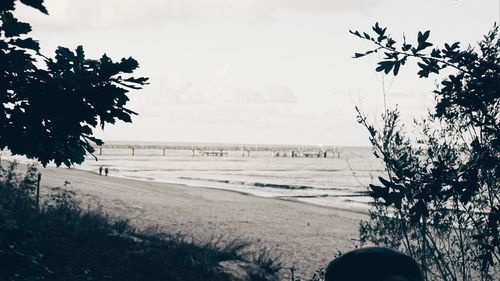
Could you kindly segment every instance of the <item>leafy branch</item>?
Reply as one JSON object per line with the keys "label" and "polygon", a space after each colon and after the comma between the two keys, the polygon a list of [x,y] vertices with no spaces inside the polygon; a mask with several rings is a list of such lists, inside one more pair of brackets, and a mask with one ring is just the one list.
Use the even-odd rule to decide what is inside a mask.
{"label": "leafy branch", "polygon": [[382,116],[384,123],[382,129],[377,130],[357,108],[358,122],[368,130],[375,156],[383,161],[387,170],[388,178],[379,177],[380,184],[370,184],[370,194],[375,203],[370,211],[371,221],[362,223],[360,229],[361,240],[393,247],[401,247],[399,240],[404,239],[402,245],[415,259],[419,260],[428,277],[451,281],[479,279],[484,280],[498,280],[500,260],[500,187],[498,179],[500,168],[500,127],[498,121],[500,113],[500,33],[497,25],[480,41],[478,51],[470,47],[461,51],[459,43],[445,44],[444,48],[432,48],[433,44],[428,41],[431,32],[418,32],[416,43],[408,43],[404,36],[401,46],[377,24],[372,28],[376,35],[351,31],[355,36],[374,43],[377,47],[364,53],[355,53],[356,58],[383,51],[385,56],[378,64],[376,71],[396,75],[409,58],[418,58],[419,77],[427,77],[432,73],[439,74],[442,69],[449,67],[459,71],[445,76],[434,92],[436,103],[435,112],[431,113],[420,123],[415,124],[421,128],[421,137],[409,137],[400,123],[398,110],[386,110]]}
{"label": "leafy branch", "polygon": [[439,71],[447,67],[451,67],[467,74],[474,74],[463,66],[463,62],[474,59],[474,55],[469,52],[459,50],[460,43],[456,42],[450,45],[446,43],[443,49],[433,48],[430,52],[424,53],[424,51],[434,45],[428,41],[431,31],[418,32],[417,39],[417,43],[412,44],[407,42],[403,34],[403,43],[398,47],[396,42],[390,35],[386,34],[387,28],[381,28],[377,22],[372,28],[376,35],[371,35],[365,32],[354,31],[350,30],[350,33],[360,38],[374,43],[377,48],[361,53],[355,53],[354,58],[358,58],[381,51],[384,51],[385,58],[379,62],[376,71],[388,74],[392,71],[395,76],[399,73],[400,67],[406,63],[409,57],[414,57],[422,60],[416,64],[421,68],[418,74],[421,77],[428,77],[430,73],[439,73]]}
{"label": "leafy branch", "polygon": [[139,66],[138,62],[131,57],[115,62],[105,54],[98,59],[88,59],[82,46],[77,47],[74,51],[63,47],[58,47],[53,58],[40,53],[40,43],[28,36],[32,29],[29,23],[19,21],[14,15],[15,4],[22,3],[47,14],[42,0],[1,0],[0,5],[0,92],[5,94],[0,95],[0,150],[7,148],[14,154],[24,155],[30,158],[36,159],[45,165],[52,161],[58,166],[62,164],[69,166],[83,162],[87,153],[93,155],[94,149],[91,143],[102,145],[103,141],[93,136],[93,130],[99,127],[103,129],[106,124],[113,124],[117,121],[132,122],[131,116],[138,114],[126,107],[129,100],[128,94],[132,90],[138,90],[148,84],[148,78],[130,76]]}

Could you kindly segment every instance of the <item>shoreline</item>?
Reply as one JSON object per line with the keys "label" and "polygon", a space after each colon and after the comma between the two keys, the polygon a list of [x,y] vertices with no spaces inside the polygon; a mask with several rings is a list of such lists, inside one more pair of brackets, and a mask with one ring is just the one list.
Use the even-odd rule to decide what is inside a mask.
{"label": "shoreline", "polygon": [[[247,192],[240,190],[231,189],[220,187],[203,186],[199,185],[193,185],[182,183],[177,183],[157,180],[150,178],[131,177],[118,175],[106,176],[107,177],[126,179],[131,181],[140,182],[149,182],[159,184],[173,185],[186,187],[189,188],[198,188],[203,189],[224,191],[239,194],[245,196],[249,196],[258,198],[271,199],[290,202],[296,202],[294,203],[309,205],[317,207],[337,210],[339,211],[350,212],[363,215],[369,215],[368,211],[364,211],[360,209],[350,209],[343,207],[338,207],[326,205],[311,203],[313,202],[302,201],[300,197],[286,196],[269,196],[271,197],[260,196]],[[72,169],[88,173],[94,175],[98,175],[90,170],[80,169],[76,168],[70,168]],[[50,167],[56,169],[60,168]]]}
{"label": "shoreline", "polygon": [[296,267],[298,274],[307,279],[318,269],[325,266],[332,259],[338,251],[345,251],[353,248],[358,237],[358,227],[360,220],[369,218],[366,214],[327,206],[322,206],[302,201],[276,198],[259,197],[239,191],[137,180],[123,177],[102,176],[86,170],[48,167],[39,169],[42,174],[42,194],[50,187],[63,186],[65,181],[69,181],[78,198],[92,206],[96,205],[111,216],[127,218],[137,228],[155,228],[170,234],[179,234],[199,242],[219,239],[223,242],[240,239],[250,242],[256,247],[268,248],[272,254],[280,256],[284,268]]}
{"label": "shoreline", "polygon": [[[369,215],[368,208],[368,204],[366,204],[366,209],[362,208],[358,206],[351,209],[345,206],[342,207],[316,203],[300,199],[321,198],[322,196],[303,197],[297,196],[260,196],[256,194],[242,190],[237,189],[213,186],[198,184],[181,183],[177,182],[172,182],[145,177],[141,177],[127,176],[118,174],[114,174],[107,177],[121,178],[119,179],[127,179],[132,181],[145,182],[172,185],[183,186],[193,188],[211,189],[216,190],[238,193],[238,194],[260,198],[271,198],[273,199],[294,202],[326,208],[339,210],[340,211],[351,212],[364,215]],[[85,169],[77,168],[72,167],[71,169],[80,170],[78,171],[88,172],[89,174],[98,175],[97,172],[89,169]],[[346,195],[344,196],[337,196],[340,197],[348,197],[353,195]],[[56,168],[55,166],[50,168]],[[65,168],[64,166],[59,168]]]}

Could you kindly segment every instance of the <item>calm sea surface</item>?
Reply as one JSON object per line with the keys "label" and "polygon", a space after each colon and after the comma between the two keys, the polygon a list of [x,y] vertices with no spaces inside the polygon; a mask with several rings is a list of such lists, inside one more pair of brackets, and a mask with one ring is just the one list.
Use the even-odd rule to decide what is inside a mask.
{"label": "calm sea surface", "polygon": [[100,166],[108,167],[111,176],[115,176],[141,180],[181,184],[187,187],[198,186],[230,190],[263,197],[276,197],[303,201],[315,204],[350,209],[365,210],[370,199],[366,196],[367,186],[383,173],[381,162],[374,157],[369,147],[340,147],[340,158],[334,157],[330,154],[328,158],[286,157],[275,157],[271,151],[252,151],[249,157],[242,157],[241,151],[228,151],[228,155],[222,156],[193,156],[192,150],[166,150],[164,157],[162,150],[135,149],[135,155],[130,155],[130,149],[106,149],[96,162],[91,156],[81,165],[76,168],[97,173]]}

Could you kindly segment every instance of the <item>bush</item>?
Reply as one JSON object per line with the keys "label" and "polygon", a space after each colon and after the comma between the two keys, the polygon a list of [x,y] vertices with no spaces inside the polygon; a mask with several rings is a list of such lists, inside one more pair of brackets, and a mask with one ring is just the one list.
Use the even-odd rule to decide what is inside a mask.
{"label": "bush", "polygon": [[400,121],[398,109],[388,110],[383,114],[384,126],[377,130],[358,109],[358,121],[368,129],[375,156],[384,161],[387,175],[380,178],[380,185],[370,185],[371,195],[376,201],[370,212],[370,220],[361,224],[360,233],[362,242],[383,245],[402,250],[420,262],[428,280],[497,280],[500,275],[500,177],[500,129],[498,121],[500,117],[500,43],[499,30],[496,25],[480,42],[478,51],[472,48],[461,49],[458,42],[429,50],[433,44],[427,41],[431,32],[419,32],[416,45],[405,40],[401,46],[377,24],[373,28],[375,36],[357,32],[352,33],[377,45],[376,49],[354,56],[361,57],[381,50],[385,55],[376,70],[397,75],[399,68],[412,58],[418,59],[419,77],[428,77],[431,73],[440,74],[445,68],[447,75],[434,92],[436,100],[435,111],[422,121],[416,123],[421,132],[419,136],[408,135]]}

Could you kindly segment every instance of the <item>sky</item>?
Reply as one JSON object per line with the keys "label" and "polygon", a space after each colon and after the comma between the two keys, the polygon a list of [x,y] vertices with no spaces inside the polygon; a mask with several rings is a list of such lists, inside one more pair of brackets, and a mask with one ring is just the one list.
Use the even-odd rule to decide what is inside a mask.
{"label": "sky", "polygon": [[380,75],[374,71],[378,59],[377,55],[358,59],[352,59],[353,53],[371,49],[372,45],[349,34],[349,30],[370,31],[375,21],[388,28],[388,32],[399,40],[403,34],[414,40],[418,31],[431,30],[430,41],[439,45],[457,41],[474,46],[499,20],[500,0],[355,0],[85,0],[45,0],[49,16],[19,4],[16,14],[33,25],[32,37],[40,41],[45,56],[52,56],[57,46],[74,48],[82,44],[88,57],[97,59],[104,53],[116,60],[131,56],[139,61],[140,67],[137,75],[150,77],[150,84],[140,91],[131,92],[128,107],[140,114],[130,123],[119,123],[96,131],[96,135],[108,141],[155,141],[254,144],[298,144],[360,146],[369,145],[367,131],[356,122],[355,105],[359,106],[372,122],[377,123],[383,110],[383,84],[387,93],[387,102],[390,107],[398,106],[410,132],[412,118],[422,118],[433,104],[432,91],[441,78],[419,79],[413,65],[405,67],[397,77]]}

